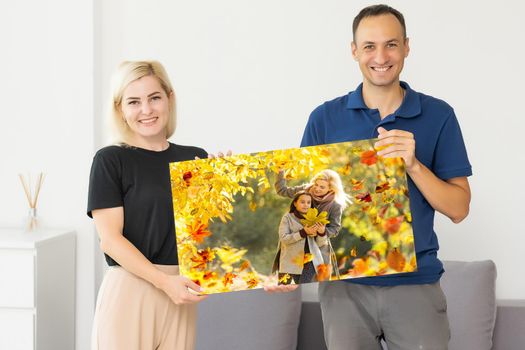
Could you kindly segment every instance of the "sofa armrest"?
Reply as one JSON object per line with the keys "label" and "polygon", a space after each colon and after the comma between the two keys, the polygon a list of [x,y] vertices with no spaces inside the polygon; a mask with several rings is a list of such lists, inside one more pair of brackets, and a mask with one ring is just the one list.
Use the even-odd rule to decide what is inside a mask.
{"label": "sofa armrest", "polygon": [[525,346],[525,300],[498,300],[497,314],[493,338],[493,350],[522,350]]}

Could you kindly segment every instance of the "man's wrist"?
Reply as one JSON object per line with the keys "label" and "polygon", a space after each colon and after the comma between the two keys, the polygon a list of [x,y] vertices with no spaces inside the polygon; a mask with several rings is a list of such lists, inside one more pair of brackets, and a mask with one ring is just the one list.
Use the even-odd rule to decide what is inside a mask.
{"label": "man's wrist", "polygon": [[409,168],[410,167],[406,167],[406,172],[407,170],[408,175],[413,176],[418,174],[422,172],[423,166],[416,158],[414,162],[414,164]]}

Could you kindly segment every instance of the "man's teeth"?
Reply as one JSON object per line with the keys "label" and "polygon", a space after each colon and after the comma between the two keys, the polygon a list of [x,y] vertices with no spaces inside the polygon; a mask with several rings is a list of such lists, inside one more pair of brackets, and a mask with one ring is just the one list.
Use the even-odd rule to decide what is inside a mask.
{"label": "man's teeth", "polygon": [[373,68],[375,71],[384,72],[390,68],[391,67],[386,66],[388,67],[373,67]]}

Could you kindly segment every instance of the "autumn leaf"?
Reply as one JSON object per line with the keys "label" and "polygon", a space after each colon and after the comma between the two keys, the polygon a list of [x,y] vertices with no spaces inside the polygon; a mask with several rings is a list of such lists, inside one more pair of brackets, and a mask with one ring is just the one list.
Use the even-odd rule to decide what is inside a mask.
{"label": "autumn leaf", "polygon": [[203,249],[198,251],[196,256],[191,257],[191,261],[194,263],[193,268],[202,269],[200,268],[205,268],[207,263],[213,261],[215,257],[215,255],[213,251],[208,247],[209,248]]}
{"label": "autumn leaf", "polygon": [[309,262],[313,260],[313,254],[309,253],[306,253],[304,254],[303,263],[306,264]]}
{"label": "autumn leaf", "polygon": [[378,215],[380,218],[384,218],[384,217],[386,213],[389,208],[389,205],[385,205],[381,207],[378,213]]}
{"label": "autumn leaf", "polygon": [[354,191],[358,191],[362,189],[364,184],[364,179],[360,181],[359,181],[355,179],[351,179],[352,186],[352,190]]}
{"label": "autumn leaf", "polygon": [[232,284],[233,282],[233,278],[237,277],[236,276],[235,274],[228,272],[223,276],[222,282],[225,287],[226,287]]}
{"label": "autumn leaf", "polygon": [[259,279],[255,277],[253,277],[246,280],[247,286],[250,289],[256,288],[259,283]]}
{"label": "autumn leaf", "polygon": [[244,255],[247,251],[246,249],[239,249],[228,246],[223,246],[219,248],[214,249],[222,262],[226,265],[231,265],[241,260]]}
{"label": "autumn leaf", "polygon": [[400,252],[398,248],[395,248],[389,252],[386,259],[388,266],[394,270],[398,272],[402,272],[404,270],[405,266],[406,260],[402,253]]}
{"label": "autumn leaf", "polygon": [[376,163],[377,161],[376,151],[374,150],[369,150],[361,153],[360,162],[361,163],[370,166]]}
{"label": "autumn leaf", "polygon": [[329,223],[329,219],[328,221],[327,218],[328,213],[326,211],[322,211],[322,212],[318,214],[318,212],[317,208],[309,208],[306,214],[305,216],[304,214],[304,219],[300,219],[300,221],[305,227],[309,227],[314,225],[314,224],[318,223],[322,225],[325,225]]}
{"label": "autumn leaf", "polygon": [[330,279],[330,265],[326,264],[321,264],[317,266],[317,280],[320,281],[326,281]]}
{"label": "autumn leaf", "polygon": [[291,278],[291,276],[287,273],[285,274],[280,278],[279,279],[279,284],[287,284],[288,282]]}
{"label": "autumn leaf", "polygon": [[387,182],[380,182],[376,187],[375,192],[377,193],[381,193],[389,189],[390,187],[389,183]]}
{"label": "autumn leaf", "polygon": [[239,272],[241,272],[249,268],[250,266],[250,262],[247,260],[245,260],[240,266],[239,268]]}
{"label": "autumn leaf", "polygon": [[351,167],[350,163],[347,163],[345,166],[338,169],[338,172],[346,176],[350,174],[352,168]]}
{"label": "autumn leaf", "polygon": [[190,171],[188,171],[183,174],[183,179],[186,185],[186,186],[190,186],[190,181],[192,177],[192,172]]}
{"label": "autumn leaf", "polygon": [[402,221],[403,223],[404,216],[399,216],[397,217],[393,217],[388,219],[384,222],[383,226],[386,232],[390,234],[394,234],[398,232],[400,228]]}
{"label": "autumn leaf", "polygon": [[354,246],[353,246],[350,251],[350,256],[352,257],[356,257],[357,255],[357,248]]}
{"label": "autumn leaf", "polygon": [[367,203],[372,201],[372,198],[369,192],[367,192],[365,193],[358,194],[354,197],[360,202],[367,202]]}
{"label": "autumn leaf", "polygon": [[208,228],[207,224],[204,224],[197,220],[195,222],[190,225],[187,225],[187,229],[190,235],[191,239],[195,242],[199,244],[203,242],[205,238],[212,235],[212,233],[206,229]]}
{"label": "autumn leaf", "polygon": [[217,273],[212,271],[206,271],[203,275],[203,279],[205,280],[216,279],[217,277]]}
{"label": "autumn leaf", "polygon": [[363,275],[368,269],[368,263],[367,259],[362,259],[358,258],[358,259],[353,260],[352,265],[353,263],[354,268],[350,270],[350,274],[354,277],[357,277]]}

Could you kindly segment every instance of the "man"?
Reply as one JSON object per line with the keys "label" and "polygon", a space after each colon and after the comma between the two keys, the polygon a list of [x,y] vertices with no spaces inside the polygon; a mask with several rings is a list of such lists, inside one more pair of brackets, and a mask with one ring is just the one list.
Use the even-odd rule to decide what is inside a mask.
{"label": "man", "polygon": [[469,214],[470,190],[467,177],[472,174],[459,126],[452,108],[441,100],[416,92],[399,79],[405,59],[410,52],[403,15],[387,5],[375,5],[363,9],[353,21],[352,55],[358,63],[364,80],[353,92],[324,103],[312,112],[303,135],[301,147],[379,137],[376,148],[387,146],[377,153],[384,157],[403,157],[406,166],[418,267],[418,272],[320,284],[319,293],[323,317],[325,339],[330,350],[367,349],[381,349],[380,339],[384,338],[390,350],[401,349],[446,349],[450,337],[445,298],[438,282],[444,270],[437,256],[438,244],[433,225],[435,209],[457,223],[461,221]]}

